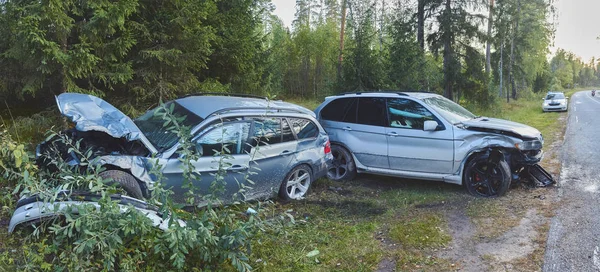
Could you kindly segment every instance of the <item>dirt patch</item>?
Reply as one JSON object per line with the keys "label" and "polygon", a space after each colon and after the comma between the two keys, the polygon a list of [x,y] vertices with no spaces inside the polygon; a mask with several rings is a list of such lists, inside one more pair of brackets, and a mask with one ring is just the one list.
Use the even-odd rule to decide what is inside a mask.
{"label": "dirt patch", "polygon": [[542,216],[538,215],[536,209],[530,209],[527,213],[518,226],[512,229],[493,241],[480,243],[476,245],[476,251],[479,256],[490,256],[495,260],[501,263],[507,263],[520,258],[525,257],[534,252],[535,246],[534,241],[537,236],[537,232],[536,227],[544,223],[544,219]]}
{"label": "dirt patch", "polygon": [[474,233],[476,233],[475,227],[471,222],[470,218],[467,216],[464,208],[460,208],[449,211],[446,216],[446,220],[448,221],[448,232],[453,238],[452,242],[450,246],[441,250],[438,255],[438,257],[451,260],[458,264],[457,269],[465,271],[484,271],[486,266],[476,251],[474,237]]}

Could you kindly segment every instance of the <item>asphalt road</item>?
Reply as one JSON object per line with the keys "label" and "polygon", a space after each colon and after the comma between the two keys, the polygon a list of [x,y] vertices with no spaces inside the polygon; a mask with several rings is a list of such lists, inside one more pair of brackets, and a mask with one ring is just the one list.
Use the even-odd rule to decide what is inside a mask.
{"label": "asphalt road", "polygon": [[562,167],[559,182],[559,205],[556,216],[552,219],[545,256],[543,271],[600,271],[600,95],[600,91],[595,97],[591,97],[591,91],[577,92],[570,98],[567,130],[561,152]]}

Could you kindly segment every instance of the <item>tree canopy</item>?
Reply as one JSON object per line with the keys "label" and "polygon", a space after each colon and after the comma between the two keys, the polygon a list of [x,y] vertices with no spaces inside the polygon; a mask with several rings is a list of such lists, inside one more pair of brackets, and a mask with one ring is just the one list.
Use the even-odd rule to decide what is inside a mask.
{"label": "tree canopy", "polygon": [[455,100],[467,100],[477,103],[487,103],[499,96],[516,99],[524,93],[598,84],[600,73],[598,60],[583,61],[570,52],[559,50],[551,60],[547,59],[555,28],[550,22],[556,11],[551,0],[297,0],[294,24],[289,29],[273,13],[274,7],[269,0],[131,0],[55,1],[9,0],[0,2],[0,93],[5,100],[25,99],[35,96],[47,96],[65,92],[79,92],[118,97],[131,102],[145,102],[171,98],[195,92],[231,92],[303,97],[319,97],[342,92],[370,90],[421,90],[439,93]]}

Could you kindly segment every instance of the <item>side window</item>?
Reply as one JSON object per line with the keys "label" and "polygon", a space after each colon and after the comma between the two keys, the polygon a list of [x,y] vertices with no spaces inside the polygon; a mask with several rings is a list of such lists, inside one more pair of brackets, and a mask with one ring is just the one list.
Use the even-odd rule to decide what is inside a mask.
{"label": "side window", "polygon": [[357,123],[361,124],[377,126],[386,126],[386,122],[387,116],[385,108],[385,98],[359,98],[357,118]]}
{"label": "side window", "polygon": [[298,139],[305,139],[317,137],[318,133],[319,133],[318,128],[312,121],[306,119],[294,118],[289,118],[288,120],[290,121],[293,129]]}
{"label": "side window", "polygon": [[242,154],[244,150],[243,148],[247,141],[249,136],[250,127],[250,123],[246,122],[237,122],[235,123],[230,123],[222,125],[218,125],[207,133],[200,137],[196,142],[196,147],[203,157],[213,156],[219,153],[236,155],[234,154]]}
{"label": "side window", "polygon": [[389,99],[388,102],[389,124],[390,127],[399,128],[423,130],[425,120],[434,120],[436,119],[434,115],[422,105],[412,100],[397,98],[399,99]]}
{"label": "side window", "polygon": [[280,118],[255,118],[254,121],[254,127],[252,146],[261,146],[274,144],[281,143],[282,139],[281,120]]}
{"label": "side window", "polygon": [[356,123],[356,119],[357,101],[359,99],[353,98],[341,98],[333,101],[324,107],[321,113],[321,116],[324,120]]}
{"label": "side window", "polygon": [[294,141],[296,140],[294,135],[286,119],[282,119],[282,142],[287,142]]}

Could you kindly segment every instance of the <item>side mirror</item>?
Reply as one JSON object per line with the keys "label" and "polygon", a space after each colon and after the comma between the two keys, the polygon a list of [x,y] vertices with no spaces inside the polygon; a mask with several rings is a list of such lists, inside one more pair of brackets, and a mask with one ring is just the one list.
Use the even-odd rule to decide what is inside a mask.
{"label": "side mirror", "polygon": [[439,124],[435,121],[431,120],[428,120],[424,122],[424,131],[435,131],[437,129],[438,125]]}

